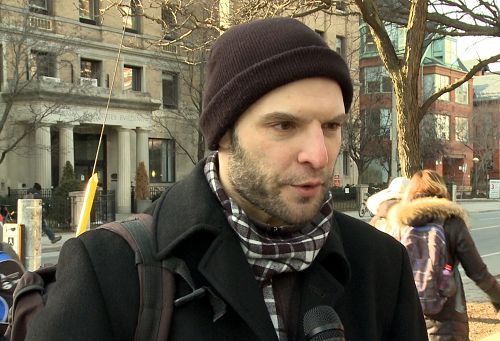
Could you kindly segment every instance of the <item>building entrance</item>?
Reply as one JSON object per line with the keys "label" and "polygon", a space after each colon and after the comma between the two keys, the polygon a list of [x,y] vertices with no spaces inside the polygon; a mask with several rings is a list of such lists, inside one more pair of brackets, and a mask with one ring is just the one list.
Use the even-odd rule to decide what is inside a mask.
{"label": "building entrance", "polygon": [[[78,179],[87,183],[88,179],[91,177],[94,164],[95,154],[97,150],[97,146],[99,141],[99,135],[80,134],[76,133],[74,135],[75,157],[75,174]],[[98,175],[98,186],[105,190],[107,189],[107,181],[106,183],[107,176],[105,159],[106,161],[106,136],[103,136],[102,144],[99,153],[95,171]]]}

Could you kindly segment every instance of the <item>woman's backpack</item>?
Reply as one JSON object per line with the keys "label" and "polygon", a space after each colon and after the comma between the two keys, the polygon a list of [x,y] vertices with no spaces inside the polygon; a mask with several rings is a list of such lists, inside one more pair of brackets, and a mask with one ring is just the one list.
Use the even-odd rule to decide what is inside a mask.
{"label": "woman's backpack", "polygon": [[456,290],[456,286],[452,276],[443,276],[443,273],[447,274],[447,267],[449,260],[445,234],[443,225],[436,223],[430,223],[424,226],[413,227],[409,226],[403,232],[400,242],[406,247],[410,260],[413,272],[415,283],[424,315],[433,315],[439,313],[442,309],[448,298],[455,294]]}

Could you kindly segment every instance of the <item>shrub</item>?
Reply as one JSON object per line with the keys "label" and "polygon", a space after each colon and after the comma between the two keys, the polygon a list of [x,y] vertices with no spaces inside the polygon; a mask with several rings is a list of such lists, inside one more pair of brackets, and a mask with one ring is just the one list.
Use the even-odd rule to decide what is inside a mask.
{"label": "shrub", "polygon": [[136,179],[135,195],[137,200],[142,200],[149,199],[150,196],[149,183],[148,175],[146,170],[144,162],[140,162],[137,168],[135,181]]}

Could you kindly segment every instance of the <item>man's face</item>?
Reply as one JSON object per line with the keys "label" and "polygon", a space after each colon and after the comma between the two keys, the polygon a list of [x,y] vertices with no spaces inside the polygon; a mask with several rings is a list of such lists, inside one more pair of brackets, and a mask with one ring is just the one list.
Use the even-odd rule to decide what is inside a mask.
{"label": "man's face", "polygon": [[244,112],[237,122],[233,131],[226,133],[220,142],[219,154],[220,174],[221,181],[226,191],[245,211],[253,220],[272,225],[300,225],[309,221],[315,216],[325,200],[325,196],[331,185],[334,164],[338,154],[341,142],[341,131],[340,127],[346,116],[341,89],[335,81],[324,78],[310,78],[297,81],[278,88],[265,95]]}

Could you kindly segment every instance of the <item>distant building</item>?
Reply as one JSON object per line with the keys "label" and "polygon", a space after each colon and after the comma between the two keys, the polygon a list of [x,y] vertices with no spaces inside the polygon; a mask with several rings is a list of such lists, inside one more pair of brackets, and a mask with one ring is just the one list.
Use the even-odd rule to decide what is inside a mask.
{"label": "distant building", "polygon": [[492,179],[500,179],[500,75],[491,73],[485,71],[474,77],[474,112],[473,116],[474,128],[474,151],[477,158],[478,173],[476,178],[478,190],[487,194],[488,185],[487,180]]}
{"label": "distant building", "polygon": [[[460,189],[470,190],[470,172],[472,165],[472,145],[469,137],[472,111],[472,79],[451,92],[443,95],[431,105],[421,125],[422,155],[424,168],[435,169],[444,176],[447,182],[456,184]],[[394,133],[393,123],[393,100],[392,83],[379,57],[373,41],[366,25],[361,26],[360,75],[361,82],[360,101],[360,114],[367,123],[379,133],[381,146],[389,150]],[[456,56],[456,39],[447,37],[443,39],[432,41],[427,47],[421,64],[420,87],[420,98],[426,98],[442,87],[464,76],[467,70]],[[390,157],[384,160],[379,158],[370,164],[364,176],[364,182],[387,182]],[[405,34],[401,29],[389,26],[388,31],[396,50],[402,53],[405,45]],[[372,152],[368,148],[367,153]]]}

